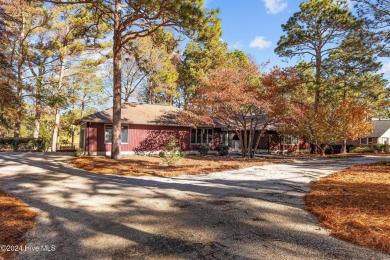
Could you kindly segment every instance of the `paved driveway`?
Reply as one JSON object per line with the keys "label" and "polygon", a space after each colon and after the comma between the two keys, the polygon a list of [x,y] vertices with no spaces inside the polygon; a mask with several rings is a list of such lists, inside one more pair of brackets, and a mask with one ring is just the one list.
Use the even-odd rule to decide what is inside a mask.
{"label": "paved driveway", "polygon": [[302,197],[308,190],[307,184],[323,176],[354,164],[373,162],[377,158],[311,160],[254,167],[242,170],[196,176],[185,176],[174,178],[143,177],[137,178],[93,174],[70,167],[66,162],[67,156],[55,155],[0,153],[0,175],[1,189],[26,202],[39,212],[36,228],[27,234],[27,238],[30,246],[55,245],[55,252],[41,252],[26,251],[19,255],[19,259],[390,259],[388,255],[355,246],[331,237],[327,231],[318,226],[314,217],[302,209],[303,205]]}

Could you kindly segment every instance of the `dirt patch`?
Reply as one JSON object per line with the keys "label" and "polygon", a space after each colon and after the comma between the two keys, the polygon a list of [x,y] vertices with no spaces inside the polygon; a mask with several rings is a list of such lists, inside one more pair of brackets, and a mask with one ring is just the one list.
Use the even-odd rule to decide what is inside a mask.
{"label": "dirt patch", "polygon": [[0,259],[10,259],[15,251],[15,247],[20,246],[24,247],[26,243],[25,239],[23,238],[24,234],[34,227],[35,220],[36,214],[33,210],[29,209],[27,204],[0,191],[0,245],[10,246],[0,249]]}
{"label": "dirt patch", "polygon": [[292,161],[288,159],[248,159],[226,156],[227,157],[215,156],[200,157],[198,156],[190,156],[182,159],[174,166],[164,166],[160,158],[159,157],[143,156],[134,156],[117,160],[100,156],[88,156],[72,159],[71,161],[72,164],[77,167],[92,172],[102,174],[112,174],[130,176],[148,176],[171,177],[182,175],[191,175],[204,174],[229,170],[234,170],[273,163]]}
{"label": "dirt patch", "polygon": [[312,190],[305,198],[306,204],[306,209],[314,213],[319,219],[322,225],[330,229],[333,235],[348,241],[367,247],[381,250],[390,254],[390,161],[383,161],[378,163],[367,165],[354,166],[342,171],[324,178],[311,186]]}

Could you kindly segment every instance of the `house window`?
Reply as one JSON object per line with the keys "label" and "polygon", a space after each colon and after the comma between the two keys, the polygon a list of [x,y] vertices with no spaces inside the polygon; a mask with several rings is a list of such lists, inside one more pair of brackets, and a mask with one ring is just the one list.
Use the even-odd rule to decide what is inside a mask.
{"label": "house window", "polygon": [[213,129],[209,128],[209,129],[204,128],[206,129],[191,129],[191,143],[194,144],[208,144],[212,142],[213,138]]}
{"label": "house window", "polygon": [[360,138],[360,144],[365,145],[372,144],[373,142],[373,138]]}
{"label": "house window", "polygon": [[232,147],[232,144],[233,132],[229,131],[222,131],[221,134],[221,143],[227,146]]}
{"label": "house window", "polygon": [[[112,140],[112,125],[105,125],[105,135],[104,133],[105,139],[105,143],[107,144],[111,144]],[[122,126],[121,129],[121,143],[126,144],[128,143],[128,126]]]}
{"label": "house window", "polygon": [[387,137],[382,137],[382,143],[385,144],[389,144],[389,138]]}
{"label": "house window", "polygon": [[297,137],[289,136],[283,136],[282,140],[282,144],[287,145],[294,145],[298,144],[298,139]]}

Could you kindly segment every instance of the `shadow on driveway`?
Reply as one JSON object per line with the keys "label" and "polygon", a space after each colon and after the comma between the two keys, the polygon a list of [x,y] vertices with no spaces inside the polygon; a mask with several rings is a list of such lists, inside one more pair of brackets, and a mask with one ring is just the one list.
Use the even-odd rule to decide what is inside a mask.
{"label": "shadow on driveway", "polygon": [[138,178],[94,174],[72,168],[66,163],[67,157],[53,155],[0,153],[0,179],[3,190],[24,201],[39,211],[39,215],[36,228],[28,234],[28,240],[31,245],[56,245],[56,252],[23,252],[18,258],[23,259],[106,259],[182,258],[190,259],[390,259],[388,255],[354,246],[330,237],[326,231],[318,227],[314,218],[302,209],[302,197],[308,189],[306,184],[332,171],[337,171],[349,165],[369,162],[377,159],[335,160],[318,160],[261,166],[242,170],[196,176],[184,176],[173,178],[146,177]]}

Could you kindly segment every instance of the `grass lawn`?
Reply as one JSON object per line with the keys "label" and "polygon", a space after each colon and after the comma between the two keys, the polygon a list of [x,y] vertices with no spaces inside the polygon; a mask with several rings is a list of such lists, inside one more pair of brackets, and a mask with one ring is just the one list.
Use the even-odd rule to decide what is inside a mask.
{"label": "grass lawn", "polygon": [[[23,248],[26,243],[22,236],[31,229],[34,225],[34,221],[36,216],[35,212],[28,208],[28,205],[19,200],[12,197],[0,191],[0,245],[22,246]],[[0,259],[10,259],[14,252],[8,251],[0,250]]]}
{"label": "grass lawn", "polygon": [[84,157],[76,158],[71,161],[73,165],[79,168],[96,173],[103,174],[112,174],[130,176],[149,176],[172,177],[182,175],[188,175],[205,174],[215,172],[245,168],[253,166],[259,166],[272,163],[283,162],[290,161],[287,159],[247,159],[229,156],[207,156],[203,157],[197,156],[189,156],[180,160],[177,165],[171,166],[164,166],[160,158],[159,157],[145,156],[133,156],[117,160],[115,160],[101,156]]}
{"label": "grass lawn", "polygon": [[317,216],[322,225],[330,229],[335,236],[369,248],[381,250],[390,254],[390,161],[382,161],[374,164],[355,166],[321,179],[321,180],[311,186],[312,190],[305,198],[306,204],[306,208]]}

